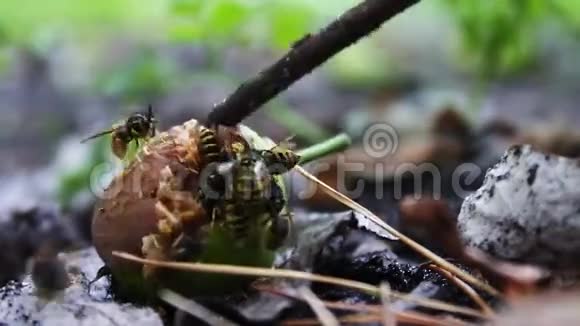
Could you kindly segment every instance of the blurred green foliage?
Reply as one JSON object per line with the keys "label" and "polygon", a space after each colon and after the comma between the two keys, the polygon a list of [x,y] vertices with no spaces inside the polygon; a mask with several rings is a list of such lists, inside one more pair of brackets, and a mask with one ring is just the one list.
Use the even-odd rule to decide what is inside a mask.
{"label": "blurred green foliage", "polygon": [[109,0],[87,1],[65,0],[48,0],[44,1],[32,0],[1,0],[0,5],[0,10],[3,14],[0,20],[0,27],[4,32],[5,37],[15,44],[27,43],[42,34],[59,33],[63,32],[81,34],[85,37],[93,33],[113,32],[121,28],[132,27],[139,27],[156,25],[166,11],[166,0],[149,0],[145,3],[138,0]]}
{"label": "blurred green foliage", "polygon": [[[461,64],[475,70],[484,79],[516,73],[536,63],[541,50],[538,33],[547,23],[556,22],[567,31],[580,31],[580,1],[562,0],[442,0],[437,4],[452,15],[462,38],[462,46],[465,51]],[[200,0],[173,0],[170,11],[175,19],[171,23],[170,34],[175,40],[188,42],[195,41],[213,44],[267,45],[274,48],[285,48],[306,33],[313,30],[357,1],[338,0],[330,2],[306,0],[278,0],[274,1],[254,0],[217,0],[209,2]],[[336,58],[341,63],[333,65],[334,77],[354,84],[383,82],[389,72],[388,57],[383,52],[381,60],[368,60],[379,58],[376,45],[363,47],[360,43],[355,49]]]}
{"label": "blurred green foliage", "polygon": [[551,4],[551,8],[562,23],[573,31],[576,37],[580,37],[580,1],[576,0],[553,0],[549,3]]}
{"label": "blurred green foliage", "polygon": [[86,163],[73,170],[67,171],[63,171],[61,176],[59,178],[57,193],[57,197],[60,204],[64,209],[69,209],[73,203],[76,197],[90,190],[91,174],[95,166],[105,163],[110,159],[110,136],[107,136],[96,139],[92,145],[89,155],[85,160]]}
{"label": "blurred green foliage", "polygon": [[149,49],[144,49],[133,56],[116,64],[104,70],[100,70],[95,79],[95,87],[100,94],[110,98],[115,98],[120,100],[125,103],[133,103],[140,102],[151,103],[157,98],[163,95],[167,90],[172,88],[178,74],[173,63],[169,61],[167,57],[159,55],[153,50]]}
{"label": "blurred green foliage", "polygon": [[[168,57],[154,50],[169,40],[179,43],[200,45],[210,49],[210,60],[219,64],[208,68],[208,74],[216,75],[221,74],[229,83],[236,84],[241,80],[234,80],[214,68],[222,68],[219,54],[224,47],[239,46],[284,50],[304,34],[316,30],[360,0],[99,0],[89,1],[67,0],[0,0],[0,72],[10,65],[11,47],[31,48],[43,54],[56,48],[51,46],[61,41],[72,41],[84,48],[86,57],[93,55],[99,41],[114,39],[146,40],[152,47],[139,49],[135,55],[96,72],[91,83],[99,95],[120,100],[122,104],[152,102],[180,84],[189,82],[187,78],[202,80],[208,76],[196,71],[196,76],[185,76]],[[430,12],[435,7],[442,9],[453,18],[451,25],[461,35],[463,55],[458,65],[477,71],[483,80],[517,73],[536,64],[542,50],[538,34],[546,24],[557,24],[563,31],[571,32],[580,38],[580,0],[444,0],[434,1],[424,0],[405,15],[413,15],[412,10],[430,11],[428,17],[442,20],[440,12]],[[365,88],[395,80],[401,77],[394,72],[397,65],[380,35],[344,51],[329,62],[330,76],[340,83]],[[62,203],[69,203],[78,193],[87,190],[92,166],[106,161],[109,152],[109,137],[103,137],[95,143],[86,167],[63,175],[59,195]],[[295,131],[298,136],[311,143],[326,137],[324,132],[293,112],[284,102],[276,101],[270,104],[269,114],[274,121]],[[412,38],[422,32],[403,30],[388,31]],[[407,53],[407,58],[413,59],[413,53]],[[442,37],[441,42],[451,43]]]}
{"label": "blurred green foliage", "polygon": [[[42,2],[33,0],[1,0],[0,12],[5,13],[0,20],[0,46],[5,43],[30,45],[64,35],[79,37],[86,39],[95,34],[115,35],[120,31],[132,30],[134,37],[151,38],[153,32],[161,38],[168,37],[174,41],[203,44],[217,49],[233,45],[285,49],[307,32],[313,31],[360,0],[336,0],[330,1],[296,0],[151,0],[144,2],[137,0],[102,0],[96,1],[50,0]],[[485,78],[514,73],[535,63],[541,49],[536,33],[549,20],[557,22],[567,30],[580,34],[580,1],[570,0],[441,0],[436,3],[451,14],[462,37],[462,46],[465,51],[462,62],[475,69]],[[159,63],[152,59],[144,59],[126,68],[120,69],[101,89],[108,93],[118,93],[133,87],[127,85],[137,83],[133,91],[159,89],[158,79],[166,74],[157,68],[146,67]],[[383,81],[379,75],[388,73],[388,65],[375,68],[370,59],[378,56],[376,46],[367,46],[340,57],[341,63],[334,66],[336,72],[334,76],[340,79],[348,79],[351,75],[355,82],[370,83]]]}
{"label": "blurred green foliage", "polygon": [[[72,168],[66,167],[60,172],[57,193],[57,198],[61,206],[65,209],[71,208],[78,197],[92,190],[91,185],[92,181],[100,182],[102,180],[92,180],[93,175],[98,167],[107,164],[107,168],[114,168],[116,164],[122,164],[127,165],[131,162],[136,159],[139,148],[135,142],[131,142],[128,146],[126,155],[122,162],[112,154],[111,147],[111,135],[105,135],[85,145],[90,147],[89,154],[84,159],[85,163]],[[103,177],[98,175],[95,177]]]}
{"label": "blurred green foliage", "polygon": [[462,37],[463,45],[467,55],[465,58],[476,68],[485,79],[493,77],[515,73],[535,63],[540,50],[541,45],[538,39],[538,31],[550,21],[558,21],[565,30],[578,30],[580,26],[580,1],[560,0],[512,0],[508,1],[498,0],[481,1],[445,0],[450,6],[450,11],[455,17]]}
{"label": "blurred green foliage", "polygon": [[187,41],[197,40],[205,43],[232,44],[236,43],[246,45],[262,44],[266,43],[276,48],[286,48],[305,33],[320,25],[324,18],[332,17],[348,7],[355,1],[349,0],[339,0],[331,2],[304,0],[277,0],[273,1],[259,0],[214,0],[210,1],[196,0],[172,0],[170,12],[173,16],[170,33],[174,40]]}
{"label": "blurred green foliage", "polygon": [[[276,50],[284,50],[307,33],[314,31],[359,1],[349,0],[321,1],[305,0],[215,0],[210,2],[201,0],[172,0],[171,12],[173,16],[170,26],[170,37],[176,42],[196,42],[213,46],[236,45],[260,47],[269,47]],[[373,43],[364,42],[343,52],[328,64],[333,77],[342,84],[361,87],[384,82],[390,71],[384,52]]]}
{"label": "blurred green foliage", "polygon": [[329,63],[330,73],[334,80],[340,84],[361,89],[367,89],[388,81],[395,81],[390,57],[374,42],[367,40],[344,50],[333,58]]}

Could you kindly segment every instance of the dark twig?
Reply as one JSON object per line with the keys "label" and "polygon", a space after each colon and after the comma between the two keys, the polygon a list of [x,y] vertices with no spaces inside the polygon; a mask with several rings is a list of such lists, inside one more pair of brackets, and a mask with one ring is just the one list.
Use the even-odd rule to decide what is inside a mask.
{"label": "dark twig", "polygon": [[293,44],[292,48],[280,59],[272,65],[245,82],[225,100],[215,106],[208,117],[207,125],[222,125],[233,126],[240,122],[267,102],[301,78],[342,50],[358,41],[380,27],[383,23],[421,0],[366,0],[348,11],[314,35],[308,34]]}

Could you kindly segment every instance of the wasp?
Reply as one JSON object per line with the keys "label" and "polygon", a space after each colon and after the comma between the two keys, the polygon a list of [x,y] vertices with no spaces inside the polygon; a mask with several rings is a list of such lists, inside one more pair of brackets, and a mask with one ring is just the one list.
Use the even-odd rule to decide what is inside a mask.
{"label": "wasp", "polygon": [[98,133],[82,140],[81,143],[84,143],[88,141],[108,134],[112,135],[111,147],[113,152],[118,158],[123,159],[127,152],[128,145],[134,140],[139,147],[139,139],[145,139],[156,136],[155,125],[157,122],[153,115],[152,106],[149,105],[147,113],[135,113],[128,117],[125,122],[112,128]]}
{"label": "wasp", "polygon": [[264,150],[260,151],[260,154],[263,158],[272,174],[281,174],[289,171],[297,165],[301,157],[293,151],[289,149],[282,145],[277,145],[269,150]]}
{"label": "wasp", "polygon": [[212,213],[213,219],[219,220],[226,230],[240,243],[251,239],[252,235],[265,235],[266,243],[271,249],[277,247],[281,241],[286,238],[290,224],[279,215],[285,205],[285,201],[280,187],[274,180],[263,157],[256,150],[246,150],[235,154],[232,160],[219,164],[216,171],[225,181],[223,196],[215,201]]}
{"label": "wasp", "polygon": [[223,155],[218,141],[217,130],[200,125],[199,128],[199,151],[201,159],[204,165],[201,175],[202,175],[202,188],[199,193],[200,201],[207,212],[213,212],[213,209],[218,199],[222,196],[225,189],[225,181],[220,173],[216,173],[217,163],[224,161],[224,155]]}

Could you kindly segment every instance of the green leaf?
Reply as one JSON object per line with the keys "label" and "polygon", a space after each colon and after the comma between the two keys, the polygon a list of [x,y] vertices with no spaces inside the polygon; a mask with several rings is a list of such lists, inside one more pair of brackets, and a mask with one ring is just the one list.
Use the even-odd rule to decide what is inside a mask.
{"label": "green leaf", "polygon": [[458,25],[462,34],[465,51],[473,58],[481,75],[487,78],[497,75],[515,72],[526,67],[536,59],[539,49],[536,33],[541,22],[549,17],[550,13],[547,0],[481,1],[447,0],[452,12],[456,16]]}
{"label": "green leaf", "polygon": [[108,96],[119,97],[129,102],[146,100],[160,96],[171,86],[171,82],[175,79],[176,73],[171,62],[165,58],[157,56],[155,52],[145,49],[141,54],[135,58],[131,58],[129,62],[123,62],[111,68],[111,70],[103,71],[97,77],[96,86],[99,91]]}

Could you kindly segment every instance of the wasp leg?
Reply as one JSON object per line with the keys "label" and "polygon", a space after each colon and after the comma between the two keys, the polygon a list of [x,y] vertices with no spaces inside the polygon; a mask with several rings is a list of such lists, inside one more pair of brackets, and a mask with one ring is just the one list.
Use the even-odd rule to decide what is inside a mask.
{"label": "wasp leg", "polygon": [[105,265],[106,266],[103,266],[98,270],[96,275],[94,279],[89,282],[87,288],[87,292],[89,295],[92,288],[92,285],[104,277],[108,277],[112,275],[112,272],[110,268]]}

